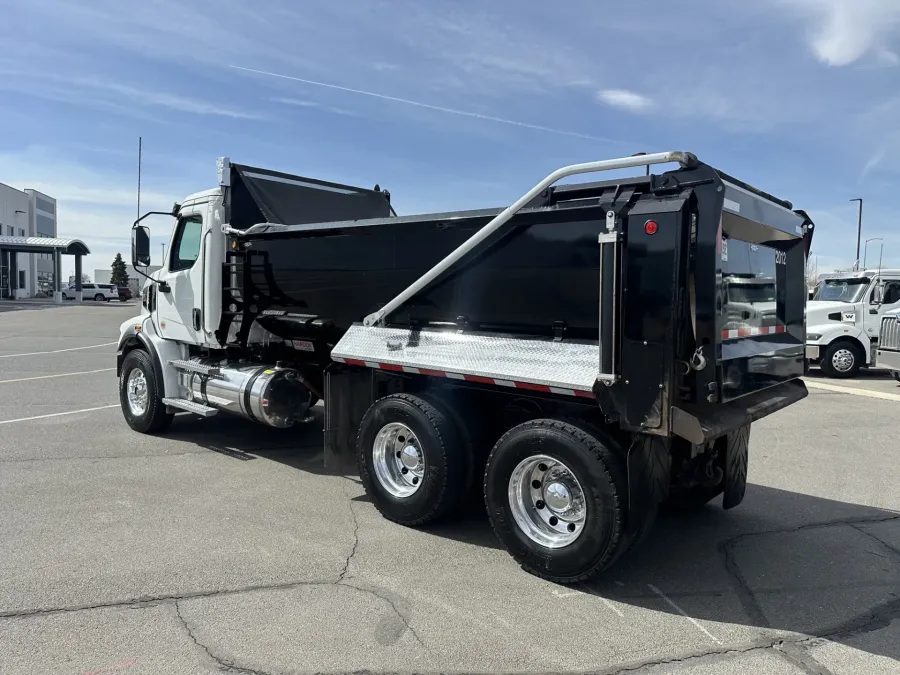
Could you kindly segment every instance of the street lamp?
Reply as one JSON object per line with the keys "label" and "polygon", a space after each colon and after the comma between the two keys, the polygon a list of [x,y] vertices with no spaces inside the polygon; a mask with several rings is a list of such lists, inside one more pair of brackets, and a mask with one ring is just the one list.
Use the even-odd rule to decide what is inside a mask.
{"label": "street lamp", "polygon": [[858,234],[857,239],[856,262],[856,269],[859,270],[860,252],[861,233],[862,223],[863,198],[855,198],[848,201],[853,202],[858,202]]}

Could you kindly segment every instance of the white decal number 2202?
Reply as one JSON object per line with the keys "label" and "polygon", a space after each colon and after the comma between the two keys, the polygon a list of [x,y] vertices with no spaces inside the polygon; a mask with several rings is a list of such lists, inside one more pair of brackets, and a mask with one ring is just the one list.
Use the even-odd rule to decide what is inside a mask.
{"label": "white decal number 2202", "polygon": [[786,264],[786,252],[777,250],[775,252],[775,263],[778,265],[782,265]]}

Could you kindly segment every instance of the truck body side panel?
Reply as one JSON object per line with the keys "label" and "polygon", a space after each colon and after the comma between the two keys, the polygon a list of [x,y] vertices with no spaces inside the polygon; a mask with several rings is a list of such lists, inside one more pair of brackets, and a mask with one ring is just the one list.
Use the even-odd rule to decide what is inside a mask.
{"label": "truck body side panel", "polygon": [[[666,424],[671,380],[673,345],[675,341],[675,315],[680,277],[678,264],[686,200],[682,198],[637,203],[628,216],[623,262],[624,272],[622,296],[621,365],[621,379],[615,386],[622,389],[621,399],[625,402],[622,418],[627,425],[635,429],[668,431]],[[648,233],[648,223],[656,223],[656,230]]]}

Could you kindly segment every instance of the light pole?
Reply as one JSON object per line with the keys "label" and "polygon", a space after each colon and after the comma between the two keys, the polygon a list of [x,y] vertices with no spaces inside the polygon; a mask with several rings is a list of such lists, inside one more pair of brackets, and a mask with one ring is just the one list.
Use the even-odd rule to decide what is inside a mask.
{"label": "light pole", "polygon": [[858,202],[858,234],[857,238],[856,261],[855,265],[857,270],[859,269],[860,255],[861,232],[862,224],[862,220],[863,198],[855,198],[850,200],[852,202]]}

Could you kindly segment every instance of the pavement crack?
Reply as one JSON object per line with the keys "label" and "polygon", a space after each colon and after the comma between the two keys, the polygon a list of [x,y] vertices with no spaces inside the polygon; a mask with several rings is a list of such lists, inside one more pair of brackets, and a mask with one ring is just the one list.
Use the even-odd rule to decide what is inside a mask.
{"label": "pavement crack", "polygon": [[889,551],[895,555],[900,556],[900,549],[882,539],[882,538],[860,526],[869,523],[862,523],[860,524],[851,524],[852,527],[861,533],[877,542]]}
{"label": "pavement crack", "polygon": [[774,650],[781,655],[783,659],[810,675],[834,675],[831,671],[817,660],[803,648],[803,641],[784,641],[772,646]]}
{"label": "pavement crack", "polygon": [[218,656],[207,646],[198,640],[195,634],[182,614],[178,599],[173,601],[175,612],[178,619],[191,641],[200,649],[225,672],[239,673],[247,675],[271,675],[265,671],[238,666],[234,662],[223,657]]}
{"label": "pavement crack", "polygon": [[892,621],[900,619],[900,597],[893,595],[892,599],[882,603],[859,615],[839,625],[817,632],[816,638],[806,638],[811,639],[822,638],[830,640],[847,638],[862,635],[888,627]]}
{"label": "pavement crack", "polygon": [[690,653],[679,656],[659,658],[637,662],[624,666],[618,666],[612,670],[602,671],[603,675],[621,675],[625,673],[635,673],[642,670],[649,669],[662,665],[681,663],[712,657],[721,657],[744,654],[756,651],[774,648],[774,643],[755,643],[742,647],[738,646],[715,648]]}
{"label": "pavement crack", "polygon": [[404,630],[408,631],[418,643],[426,652],[430,651],[427,646],[411,624],[406,608],[401,605],[405,605],[405,601],[398,596],[392,597],[394,595],[384,589],[379,589],[367,584],[351,583],[348,581],[340,581],[335,584],[345,587],[352,588],[360,592],[368,594],[387,603],[403,624]]}
{"label": "pavement crack", "polygon": [[352,499],[345,489],[344,492],[347,497],[349,510],[353,524],[353,534],[352,532],[353,542],[350,552],[346,558],[345,562],[336,582],[334,583],[339,584],[347,578],[351,563],[357,552],[359,544],[359,524],[357,516],[353,508],[353,504]]}
{"label": "pavement crack", "polygon": [[0,619],[12,619],[65,613],[117,608],[133,608],[145,606],[151,606],[161,603],[166,602],[234,595],[258,591],[281,590],[296,588],[304,586],[324,586],[333,585],[334,581],[296,581],[277,584],[263,584],[227,589],[218,589],[179,594],[168,594],[153,596],[145,596],[115,601],[61,607],[35,608],[0,612]]}
{"label": "pavement crack", "polygon": [[736,558],[735,551],[736,546],[743,540],[751,537],[781,534],[788,534],[808,530],[819,529],[844,525],[852,527],[880,541],[877,537],[860,529],[858,525],[886,522],[900,520],[900,514],[893,514],[874,518],[852,518],[810,523],[793,527],[742,533],[719,543],[718,547],[723,559],[725,569],[732,580],[739,600],[749,619],[757,626],[764,628],[771,628],[771,624],[764,612],[751,586],[741,570]]}

